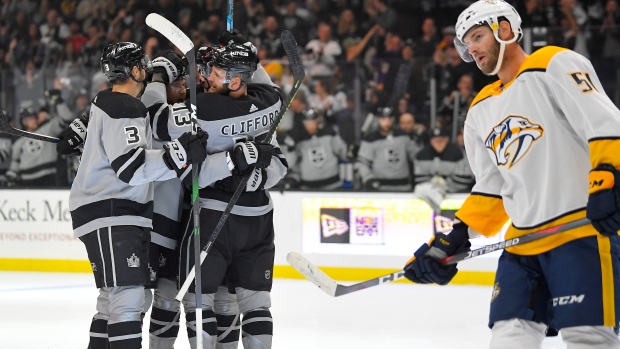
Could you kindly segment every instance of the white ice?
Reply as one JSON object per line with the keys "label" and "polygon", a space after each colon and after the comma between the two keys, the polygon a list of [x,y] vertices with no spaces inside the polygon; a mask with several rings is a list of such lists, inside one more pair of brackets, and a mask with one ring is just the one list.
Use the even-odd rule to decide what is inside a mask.
{"label": "white ice", "polygon": [[[308,281],[275,279],[273,290],[274,349],[362,349],[409,348],[422,349],[487,348],[490,336],[487,320],[491,288],[475,286],[430,286],[410,284],[386,284],[336,298],[328,296]],[[0,272],[0,349],[83,349],[87,347],[90,321],[94,312],[97,293],[91,274]],[[545,339],[543,349],[556,349],[565,348],[559,337]],[[175,345],[176,349],[189,349],[184,326]],[[145,325],[142,348],[148,348],[148,329]]]}

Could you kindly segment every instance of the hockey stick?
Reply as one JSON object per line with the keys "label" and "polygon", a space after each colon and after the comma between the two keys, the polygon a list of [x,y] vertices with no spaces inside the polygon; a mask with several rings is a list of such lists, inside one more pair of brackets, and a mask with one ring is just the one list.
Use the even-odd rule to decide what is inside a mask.
{"label": "hockey stick", "polygon": [[10,134],[15,136],[24,137],[56,144],[59,142],[59,139],[54,137],[38,134],[17,129],[11,127],[8,116],[0,109],[0,132]]}
{"label": "hockey stick", "polygon": [[[196,102],[197,98],[196,93],[196,56],[193,43],[179,28],[162,16],[155,13],[150,13],[146,18],[146,24],[160,33],[176,46],[187,57],[189,65],[190,97],[192,134],[195,135],[197,130],[196,117]],[[202,349],[203,346],[201,282],[200,237],[200,223],[199,216],[200,208],[198,198],[199,189],[198,184],[198,166],[193,166],[192,171],[192,195],[191,200],[194,225],[194,242],[195,266],[198,276],[195,280],[195,303],[196,301],[195,316],[196,347]]]}
{"label": "hockey stick", "polygon": [[[290,265],[318,287],[329,295],[335,297],[340,296],[385,283],[394,281],[404,277],[404,271],[400,270],[393,273],[381,276],[373,279],[347,286],[338,283],[327,275],[301,255],[295,252],[290,252],[287,256],[287,260]],[[479,256],[537,240],[552,235],[569,230],[584,226],[591,223],[587,218],[577,220],[545,229],[519,237],[489,245],[473,250],[456,254],[439,261],[442,265],[455,264],[461,261],[473,258]]]}
{"label": "hockey stick", "polygon": [[[281,40],[289,61],[289,65],[294,78],[294,84],[290,92],[290,97],[288,103],[283,102],[278,115],[275,121],[270,127],[269,131],[261,141],[265,143],[271,143],[272,139],[279,124],[289,107],[291,102],[295,97],[305,77],[305,73],[301,59],[299,55],[296,42],[290,31],[286,30],[281,33]],[[248,171],[241,181],[222,214],[207,243],[200,254],[200,264],[204,261],[214,242],[219,234],[232,210],[244,189],[253,171]],[[192,268],[184,283],[181,287],[176,297],[177,300],[181,300],[188,289],[197,272]]]}
{"label": "hockey stick", "polygon": [[228,0],[229,6],[227,18],[227,30],[228,32],[232,32],[233,28],[233,6],[234,0]]}

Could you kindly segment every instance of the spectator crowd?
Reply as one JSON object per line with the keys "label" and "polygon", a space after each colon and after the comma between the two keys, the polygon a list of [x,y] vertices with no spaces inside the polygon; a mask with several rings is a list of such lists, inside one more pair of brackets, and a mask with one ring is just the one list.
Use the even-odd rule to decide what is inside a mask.
{"label": "spectator crowd", "polygon": [[[442,183],[447,192],[468,192],[474,181],[463,147],[462,129],[468,107],[480,89],[496,79],[483,75],[475,65],[462,62],[453,44],[456,16],[473,1],[395,0],[234,0],[234,29],[256,45],[261,63],[273,80],[287,90],[292,83],[280,39],[281,30],[290,30],[296,38],[305,65],[307,78],[278,129],[278,139],[292,166],[280,188],[310,190],[365,190],[410,191],[424,183]],[[66,124],[67,120],[88,110],[91,98],[108,84],[99,67],[99,57],[105,44],[120,41],[131,41],[142,45],[149,56],[171,47],[167,40],[144,23],[150,12],[158,13],[173,22],[189,36],[197,47],[215,44],[218,33],[226,27],[227,0],[3,0],[0,9],[0,107],[10,116],[14,126],[34,132],[51,132]],[[527,35],[522,42],[534,49],[548,44],[570,48],[590,58],[599,74],[605,92],[618,105],[620,101],[619,77],[620,57],[620,11],[616,0],[511,0],[521,15]],[[0,132],[0,186],[69,186],[78,162],[74,157],[60,158],[48,150],[54,145],[20,141]],[[21,153],[34,153],[53,157],[35,164],[25,165]],[[46,179],[32,182],[32,171],[44,173]]]}

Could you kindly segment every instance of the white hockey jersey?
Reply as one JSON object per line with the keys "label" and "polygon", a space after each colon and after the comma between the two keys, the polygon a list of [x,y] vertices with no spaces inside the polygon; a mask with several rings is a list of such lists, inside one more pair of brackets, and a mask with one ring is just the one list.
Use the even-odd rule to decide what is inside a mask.
{"label": "white hockey jersey", "polygon": [[[485,87],[477,96],[470,107],[465,124],[465,141],[468,157],[477,181],[472,192],[456,215],[473,229],[486,236],[495,235],[510,217],[512,224],[506,235],[507,240],[549,227],[583,218],[588,198],[588,173],[592,168],[606,162],[620,169],[620,112],[605,94],[590,62],[582,56],[572,51],[556,47],[545,47],[532,54],[523,62],[515,79],[502,86],[501,80]],[[522,255],[530,255],[542,253],[575,239],[598,234],[591,224],[529,243],[509,248],[509,252]]]}

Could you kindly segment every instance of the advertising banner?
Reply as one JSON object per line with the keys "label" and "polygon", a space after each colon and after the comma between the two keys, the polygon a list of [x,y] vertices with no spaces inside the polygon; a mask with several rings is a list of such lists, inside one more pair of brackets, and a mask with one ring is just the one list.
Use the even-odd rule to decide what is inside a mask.
{"label": "advertising banner", "polygon": [[0,191],[0,258],[25,258],[48,259],[81,260],[87,260],[86,252],[82,242],[77,239],[73,238],[71,219],[68,202],[69,190],[4,190]]}

